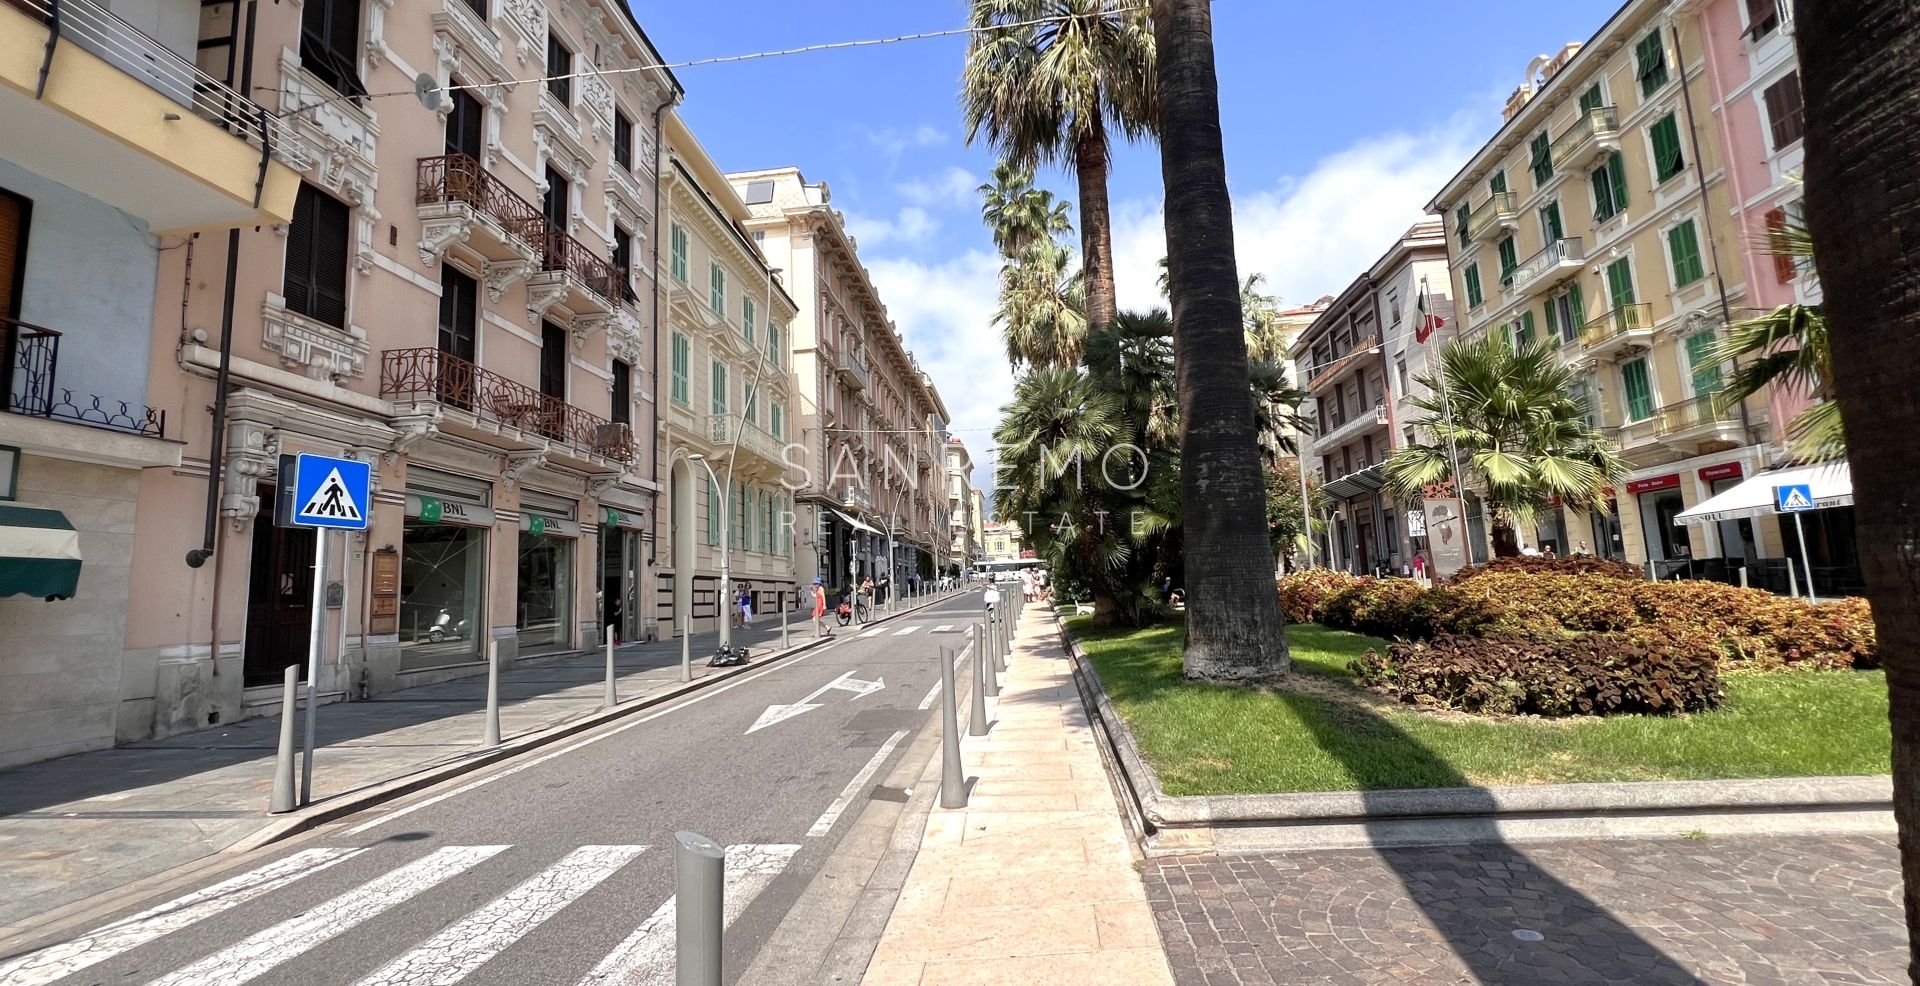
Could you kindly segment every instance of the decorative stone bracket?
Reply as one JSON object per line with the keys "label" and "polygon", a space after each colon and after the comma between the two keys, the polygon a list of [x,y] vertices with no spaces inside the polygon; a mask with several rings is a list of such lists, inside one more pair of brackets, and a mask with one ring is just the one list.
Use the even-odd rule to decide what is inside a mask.
{"label": "decorative stone bracket", "polygon": [[438,434],[442,415],[439,410],[428,413],[397,415],[389,421],[389,425],[396,434],[389,448],[384,454],[385,461],[390,464],[396,462],[400,456],[406,455],[419,443]]}
{"label": "decorative stone bracket", "polygon": [[573,348],[576,352],[584,351],[587,340],[595,333],[610,328],[614,316],[605,314],[575,316],[571,328]]}
{"label": "decorative stone bracket", "polygon": [[515,283],[525,277],[532,268],[531,261],[525,260],[492,261],[485,266],[484,281],[490,302],[499,303],[507,290]]}
{"label": "decorative stone bracket", "polygon": [[544,466],[547,460],[547,453],[543,451],[506,454],[502,458],[502,480],[508,489],[516,488],[524,475],[533,470]]}
{"label": "decorative stone bracket", "polygon": [[527,276],[527,303],[529,324],[536,325],[546,316],[547,312],[566,298],[570,291],[566,282],[567,274],[563,271],[551,271]]}
{"label": "decorative stone bracket", "polygon": [[421,223],[422,235],[419,245],[421,262],[428,267],[434,266],[454,244],[464,241],[470,234],[472,220],[470,216],[456,213],[436,218],[423,219]]}
{"label": "decorative stone bracket", "polygon": [[278,430],[259,421],[229,421],[220,512],[233,522],[235,533],[242,533],[260,511],[261,499],[257,492],[260,485],[270,480],[277,473],[277,458],[280,446]]}

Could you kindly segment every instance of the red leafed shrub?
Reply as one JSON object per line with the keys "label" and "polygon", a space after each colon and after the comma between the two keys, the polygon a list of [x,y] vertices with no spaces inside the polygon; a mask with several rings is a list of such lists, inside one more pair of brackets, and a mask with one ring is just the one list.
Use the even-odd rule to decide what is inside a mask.
{"label": "red leafed shrub", "polygon": [[1362,577],[1331,569],[1316,568],[1286,574],[1277,581],[1282,609],[1288,621],[1296,623],[1320,622],[1321,607],[1327,598],[1338,591],[1351,588],[1362,581]]}
{"label": "red leafed shrub", "polygon": [[1326,625],[1379,637],[1423,638],[1432,634],[1427,605],[1429,590],[1414,580],[1398,578],[1360,578],[1352,585],[1334,592],[1323,601],[1320,613],[1321,622]]}
{"label": "red leafed shrub", "polygon": [[1495,557],[1485,564],[1465,567],[1456,572],[1451,581],[1456,583],[1474,579],[1488,574],[1517,573],[1565,575],[1595,575],[1613,578],[1638,579],[1643,577],[1643,573],[1633,566],[1621,562],[1589,556],[1578,556],[1549,558],[1541,556]]}
{"label": "red leafed shrub", "polygon": [[1752,667],[1877,668],[1876,636],[1869,606],[1863,598],[1816,606],[1804,601],[1707,581],[1682,580],[1658,583],[1641,582],[1631,587],[1631,595],[1640,623],[1715,641],[1725,658],[1733,664]]}
{"label": "red leafed shrub", "polygon": [[1362,684],[1414,705],[1449,708],[1479,714],[1530,714],[1553,717],[1633,713],[1670,714],[1715,708],[1725,696],[1713,650],[1687,638],[1647,633],[1610,633],[1546,640],[1504,636],[1474,637],[1443,634],[1430,641],[1391,644],[1384,655],[1372,649],[1350,666]]}
{"label": "red leafed shrub", "polygon": [[1466,583],[1454,583],[1448,588],[1457,595],[1486,599],[1499,613],[1491,624],[1477,629],[1441,624],[1435,628],[1455,632],[1499,632],[1528,634],[1553,630],[1586,632],[1623,630],[1641,623],[1630,593],[1633,583],[1618,579],[1587,575],[1536,574],[1519,572],[1486,573]]}

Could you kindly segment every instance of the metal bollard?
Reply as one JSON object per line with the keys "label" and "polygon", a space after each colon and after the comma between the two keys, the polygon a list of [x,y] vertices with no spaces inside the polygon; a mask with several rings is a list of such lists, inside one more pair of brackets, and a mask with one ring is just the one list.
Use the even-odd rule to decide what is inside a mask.
{"label": "metal bollard", "polygon": [[501,744],[498,687],[499,683],[498,640],[489,640],[488,647],[487,694],[483,737],[481,743],[482,747],[496,747]]}
{"label": "metal bollard", "polygon": [[790,601],[793,597],[793,592],[782,592],[781,597],[781,646],[783,650],[789,647],[789,621]]}
{"label": "metal bollard", "polygon": [[676,986],[720,986],[722,979],[725,849],[708,838],[691,832],[682,831],[675,834]]}
{"label": "metal bollard", "polygon": [[996,670],[1003,673],[1008,669],[1008,649],[1004,632],[1005,621],[996,619],[993,634],[995,642],[993,651]]}
{"label": "metal bollard", "polygon": [[295,809],[295,728],[299,669],[297,665],[288,665],[284,675],[281,724],[275,774],[269,808],[270,813],[282,813]]}
{"label": "metal bollard", "polygon": [[[980,665],[983,670],[984,678],[984,690],[986,697],[998,697],[1001,691],[996,670],[984,651],[976,655],[976,663]],[[981,636],[976,625],[976,639]]]}
{"label": "metal bollard", "polygon": [[1795,568],[1792,559],[1785,559],[1789,585],[1789,596],[1792,598],[1798,598],[1800,594],[1798,584]]}
{"label": "metal bollard", "polygon": [[994,677],[991,667],[976,655],[972,663],[974,679],[971,700],[971,714],[968,735],[975,737],[985,736],[988,732],[988,723],[986,705],[986,697],[987,681]]}
{"label": "metal bollard", "polygon": [[1739,586],[1742,588],[1749,588],[1749,571],[1747,567],[1743,565],[1739,571]]}
{"label": "metal bollard", "polygon": [[692,675],[690,653],[691,625],[690,617],[680,629],[681,639],[681,682],[692,682]]}
{"label": "metal bollard", "polygon": [[615,629],[608,626],[605,636],[605,683],[603,700],[604,706],[610,708],[618,704],[616,685],[614,648],[615,644]]}
{"label": "metal bollard", "polygon": [[[955,693],[954,652],[943,645],[938,648],[942,687],[942,772],[940,806],[947,809],[965,808],[968,803],[960,756],[958,722]],[[984,639],[975,639],[976,647],[983,646]]]}

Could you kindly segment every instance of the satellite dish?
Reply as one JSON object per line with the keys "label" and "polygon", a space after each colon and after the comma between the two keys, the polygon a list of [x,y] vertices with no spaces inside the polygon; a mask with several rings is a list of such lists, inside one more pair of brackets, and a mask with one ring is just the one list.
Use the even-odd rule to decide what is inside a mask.
{"label": "satellite dish", "polygon": [[428,110],[437,112],[442,105],[444,94],[436,79],[428,73],[421,73],[414,79],[414,93],[421,104]]}

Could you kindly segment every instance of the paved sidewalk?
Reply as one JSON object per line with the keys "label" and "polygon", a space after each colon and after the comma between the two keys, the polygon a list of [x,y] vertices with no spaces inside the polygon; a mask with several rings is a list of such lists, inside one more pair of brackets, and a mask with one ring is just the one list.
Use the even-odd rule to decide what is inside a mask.
{"label": "paved sidewalk", "polygon": [[[249,837],[273,820],[267,813],[280,720],[274,715],[0,771],[0,911],[0,939],[16,932],[30,918],[216,853]],[[370,700],[321,706],[314,780],[316,804],[413,773],[481,756],[486,677],[477,676],[380,695]],[[604,652],[529,659],[501,675],[501,732],[505,740],[589,716],[603,708]],[[679,639],[616,647],[617,692],[623,704],[680,686]],[[763,617],[752,631],[735,630],[734,639],[762,657],[780,647],[779,623]],[[711,673],[705,664],[717,645],[717,633],[695,634],[691,646],[695,681]],[[813,640],[813,630],[796,615],[789,634],[794,647]]]}
{"label": "paved sidewalk", "polygon": [[969,807],[958,810],[933,809],[911,870],[863,981],[869,986],[942,986],[949,984],[1121,983],[1142,986],[1172,982],[1129,840],[1071,676],[1071,666],[1042,611],[1026,614],[999,700],[989,700],[993,728],[987,737],[962,739],[962,759],[973,784]]}

